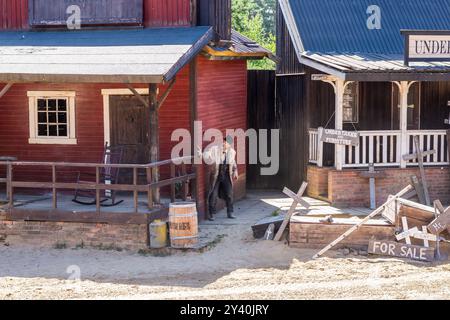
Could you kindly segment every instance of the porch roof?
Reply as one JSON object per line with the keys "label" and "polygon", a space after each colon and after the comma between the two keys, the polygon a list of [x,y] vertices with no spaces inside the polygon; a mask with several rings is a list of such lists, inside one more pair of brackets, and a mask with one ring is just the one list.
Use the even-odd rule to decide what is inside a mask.
{"label": "porch roof", "polygon": [[66,31],[44,32],[0,32],[0,82],[59,82],[156,83],[166,82],[172,79],[178,71],[200,52],[213,38],[212,27],[193,27],[191,28],[171,28],[126,30]]}
{"label": "porch roof", "polygon": [[450,81],[450,62],[411,62],[409,67],[404,65],[404,56],[400,54],[353,53],[329,53],[305,52],[300,55],[300,62],[308,66],[318,70],[338,77],[345,80],[362,81]]}

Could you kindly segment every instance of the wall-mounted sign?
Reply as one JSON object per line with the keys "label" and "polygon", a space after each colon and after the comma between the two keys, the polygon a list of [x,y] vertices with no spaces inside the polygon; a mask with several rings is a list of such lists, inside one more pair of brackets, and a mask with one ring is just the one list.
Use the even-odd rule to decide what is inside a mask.
{"label": "wall-mounted sign", "polygon": [[405,36],[405,65],[409,66],[409,62],[432,61],[450,61],[450,31],[435,31],[405,30],[400,32]]}
{"label": "wall-mounted sign", "polygon": [[327,143],[338,145],[359,146],[360,140],[360,134],[357,132],[353,132],[341,130],[329,129],[319,128],[319,135],[322,142]]}

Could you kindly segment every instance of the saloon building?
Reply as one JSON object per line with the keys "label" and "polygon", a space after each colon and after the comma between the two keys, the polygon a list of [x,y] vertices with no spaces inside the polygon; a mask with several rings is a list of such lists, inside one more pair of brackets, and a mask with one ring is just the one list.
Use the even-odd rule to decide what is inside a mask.
{"label": "saloon building", "polygon": [[[277,88],[279,112],[285,117],[292,114],[297,124],[288,134],[299,137],[299,153],[289,159],[294,170],[300,172],[297,183],[307,179],[309,183],[309,195],[343,206],[366,206],[370,205],[369,174],[364,174],[372,163],[378,173],[376,180],[376,199],[378,205],[410,183],[413,175],[428,184],[430,199],[450,202],[449,138],[447,132],[450,127],[450,51],[450,0],[397,0],[347,0],[278,0],[277,53],[281,60],[277,72]],[[421,152],[420,160],[415,156]]]}
{"label": "saloon building", "polygon": [[[60,238],[69,242],[100,243],[118,242],[123,247],[144,248],[148,240],[148,224],[156,218],[167,215],[168,207],[163,198],[174,200],[191,197],[197,202],[200,218],[204,217],[209,177],[207,166],[178,166],[171,161],[171,149],[178,142],[170,141],[174,129],[193,130],[194,121],[202,121],[204,130],[215,128],[221,130],[239,128],[246,129],[247,77],[247,60],[271,57],[271,53],[233,30],[231,26],[231,0],[129,0],[83,1],[45,0],[0,0],[0,234],[3,238],[17,235],[24,241],[36,242],[50,240],[43,236],[49,229],[56,230]],[[241,166],[235,192],[238,197],[245,196],[246,168]],[[36,226],[37,233],[28,233],[27,224]]]}

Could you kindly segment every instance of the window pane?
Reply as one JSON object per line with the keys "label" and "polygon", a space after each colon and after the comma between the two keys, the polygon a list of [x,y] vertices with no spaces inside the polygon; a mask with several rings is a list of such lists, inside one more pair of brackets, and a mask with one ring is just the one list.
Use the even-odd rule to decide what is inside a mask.
{"label": "window pane", "polygon": [[58,136],[58,132],[57,128],[58,129],[56,125],[49,125],[49,133],[48,135],[52,137],[54,137]]}
{"label": "window pane", "polygon": [[67,114],[64,112],[60,113],[62,112],[58,113],[58,123],[63,124],[67,123]]}
{"label": "window pane", "polygon": [[39,112],[38,115],[38,122],[41,123],[47,123],[47,113],[45,112]]}
{"label": "window pane", "polygon": [[56,112],[49,112],[48,115],[48,122],[51,123],[57,123],[57,116]]}
{"label": "window pane", "polygon": [[50,99],[46,100],[48,101],[48,110],[51,111],[56,111],[56,99]]}
{"label": "window pane", "polygon": [[47,127],[47,125],[39,125],[38,128],[38,135],[41,136],[48,136]]}
{"label": "window pane", "polygon": [[61,111],[66,111],[67,109],[67,100],[63,99],[59,99],[61,100],[58,100],[58,110]]}
{"label": "window pane", "polygon": [[46,100],[44,99],[38,99],[37,101],[38,107],[38,111],[46,111]]}
{"label": "window pane", "polygon": [[59,136],[66,137],[68,136],[68,132],[67,127],[66,125],[59,125]]}

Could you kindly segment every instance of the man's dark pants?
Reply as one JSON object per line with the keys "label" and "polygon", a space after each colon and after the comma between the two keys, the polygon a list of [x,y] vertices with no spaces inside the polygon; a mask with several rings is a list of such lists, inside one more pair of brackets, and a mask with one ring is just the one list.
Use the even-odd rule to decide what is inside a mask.
{"label": "man's dark pants", "polygon": [[218,181],[217,181],[211,194],[209,200],[209,211],[211,215],[216,214],[217,201],[219,197],[219,191],[221,198],[223,197],[226,202],[227,210],[228,215],[230,215],[234,212],[233,201],[233,187],[230,178],[226,177],[223,180],[219,177]]}

